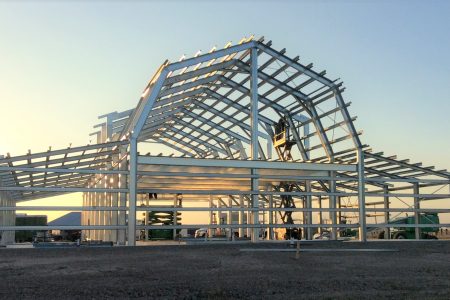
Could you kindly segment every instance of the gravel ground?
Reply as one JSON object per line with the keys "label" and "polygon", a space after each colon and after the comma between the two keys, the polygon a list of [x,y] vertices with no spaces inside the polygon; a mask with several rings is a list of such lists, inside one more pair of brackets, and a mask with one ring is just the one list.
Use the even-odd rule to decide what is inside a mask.
{"label": "gravel ground", "polygon": [[287,299],[450,299],[450,242],[441,241],[423,242],[394,242],[346,243],[342,242],[302,243],[302,249],[339,249],[370,248],[399,250],[394,252],[302,252],[297,260],[294,252],[254,251],[239,251],[244,248],[270,249],[287,249],[284,244],[267,244],[201,245],[96,248],[52,249],[0,249],[0,298],[10,299],[27,298],[64,299],[141,298],[188,299]]}

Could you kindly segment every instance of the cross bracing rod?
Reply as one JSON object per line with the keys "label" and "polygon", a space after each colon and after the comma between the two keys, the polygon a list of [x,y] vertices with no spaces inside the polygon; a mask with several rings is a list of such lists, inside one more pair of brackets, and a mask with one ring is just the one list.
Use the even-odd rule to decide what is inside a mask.
{"label": "cross bracing rod", "polygon": [[[346,122],[345,120],[324,128],[324,132],[328,132],[329,131],[337,128],[345,124]],[[315,136],[319,134],[315,131],[307,135],[303,135],[300,139],[301,140],[305,140]],[[298,129],[303,126],[304,124],[299,125],[301,126],[299,126],[294,127]],[[352,121],[354,121],[358,118],[353,116]],[[335,155],[335,159],[337,159],[336,154]]]}
{"label": "cross bracing rod", "polygon": [[359,139],[359,137],[352,121],[351,122],[351,117],[347,109],[346,108],[345,103],[338,88],[336,86],[335,91],[335,97],[336,101],[341,109],[341,113],[345,121],[349,132],[351,133],[355,147],[360,149],[362,145]]}
{"label": "cross bracing rod", "polygon": [[[328,149],[332,150],[329,142],[324,131],[317,130],[317,128],[321,128],[322,126],[319,118],[316,115],[316,118],[312,118],[311,121],[312,122],[316,125],[316,129],[318,133],[319,131],[319,137],[322,137],[322,143],[321,145],[325,150]],[[259,100],[264,103],[265,103],[270,106],[272,105],[276,105],[277,109],[278,108],[279,104],[274,104],[273,102],[263,97]],[[238,84],[229,80],[225,79],[226,82],[232,86],[234,86]],[[235,86],[242,91],[243,89],[245,92],[246,88],[244,87],[239,87]],[[282,109],[281,111],[284,111],[287,115],[288,113],[284,110],[286,109]],[[245,119],[244,120],[248,119],[248,115]],[[324,144],[324,139],[327,143]],[[247,90],[245,93],[249,94],[248,93]],[[280,112],[280,110],[276,111]]]}
{"label": "cross bracing rod", "polygon": [[[341,103],[341,109],[344,119],[347,121],[347,125],[351,125],[352,124],[348,124],[349,121],[348,118],[345,118],[348,116],[348,112],[346,110],[342,105],[344,103]],[[302,96],[304,98],[305,98],[304,95],[301,95],[301,92],[297,91],[299,95],[294,94],[296,93],[292,93],[286,92],[286,94],[284,95],[293,94],[297,96]],[[279,88],[283,86],[283,82],[279,82],[279,83],[274,86],[278,88]],[[267,78],[267,77],[272,78],[268,75],[261,72],[261,74],[264,81],[264,77]],[[349,128],[349,132],[353,132],[353,136],[352,134],[353,139],[355,139],[354,137],[355,131],[351,129],[353,128]],[[338,90],[337,93],[340,98],[337,100],[342,99]],[[273,79],[276,81],[275,77],[271,79]],[[302,85],[298,86],[301,87],[302,87]],[[336,87],[335,90],[337,89]],[[294,91],[296,90],[295,88]],[[359,145],[358,143],[357,145]]]}
{"label": "cross bracing rod", "polygon": [[294,136],[295,140],[295,142],[300,152],[303,159],[303,160],[307,161],[309,160],[309,156],[307,152],[306,151],[301,139],[290,115],[288,115],[286,116],[289,126],[293,129],[291,130]]}
{"label": "cross bracing rod", "polygon": [[[315,102],[313,98],[311,98],[312,102],[312,105],[317,106],[322,103],[327,101],[334,97],[334,93],[333,95],[332,93],[322,98],[316,101]],[[300,103],[291,108],[292,114],[299,114],[307,111],[306,110],[305,107],[301,104]],[[333,109],[322,112],[322,114],[318,117],[322,118],[336,112],[340,111],[342,109],[339,105]],[[351,102],[347,102],[343,104],[345,108],[346,108],[351,105]]]}
{"label": "cross bracing rod", "polygon": [[[348,135],[340,137],[341,138],[336,138],[329,142],[330,147],[332,145],[352,138],[352,134],[348,134]],[[310,152],[314,150],[322,148],[324,146],[321,144],[317,144],[317,145],[305,148],[306,151]],[[360,134],[358,135],[362,134],[362,131],[357,133]]]}
{"label": "cross bracing rod", "polygon": [[[271,77],[275,77],[279,75],[279,74],[283,72],[290,67],[288,64],[285,64],[277,70],[270,74]],[[300,72],[296,72],[288,77],[288,78],[282,81],[284,82],[282,83],[287,84],[296,78],[302,75],[304,73]],[[278,88],[274,86],[269,90],[262,94],[263,97],[267,97],[275,91]],[[269,81],[262,79],[260,83],[259,82],[259,86],[261,86]],[[299,58],[298,56],[293,59],[297,61]],[[261,68],[261,72],[262,71],[265,69]]]}

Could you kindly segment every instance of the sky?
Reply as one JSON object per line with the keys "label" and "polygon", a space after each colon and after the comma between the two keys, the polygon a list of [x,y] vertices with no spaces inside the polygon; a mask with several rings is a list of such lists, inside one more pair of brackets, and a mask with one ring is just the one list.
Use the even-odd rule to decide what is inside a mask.
{"label": "sky", "polygon": [[119,111],[135,107],[149,79],[164,60],[176,61],[183,55],[192,56],[199,50],[207,51],[215,45],[221,47],[230,41],[235,43],[245,36],[262,36],[272,41],[275,49],[286,48],[288,56],[300,55],[300,61],[305,64],[313,62],[317,72],[326,69],[328,78],[341,78],[347,88],[343,96],[346,101],[351,101],[350,114],[359,116],[355,127],[365,132],[361,139],[376,151],[383,151],[388,155],[396,154],[400,158],[435,166],[439,169],[450,169],[450,117],[450,2],[446,1],[172,1],[35,1],[4,1],[0,2],[0,127],[2,131],[0,154],[22,155],[30,149],[35,152],[75,145],[86,145],[90,140],[89,135],[98,121],[97,116],[114,111]]}

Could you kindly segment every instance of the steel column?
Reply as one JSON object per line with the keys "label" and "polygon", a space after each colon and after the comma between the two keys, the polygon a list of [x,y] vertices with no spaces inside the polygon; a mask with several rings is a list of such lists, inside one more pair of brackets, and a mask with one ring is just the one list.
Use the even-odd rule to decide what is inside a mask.
{"label": "steel column", "polygon": [[[330,170],[330,175],[331,179],[329,184],[330,188],[329,201],[329,208],[334,209],[336,209],[336,197],[337,196],[332,193],[336,193],[336,189],[335,172],[331,171]],[[336,225],[337,223],[337,215],[335,210],[333,210],[329,212],[330,219],[332,225]],[[337,239],[337,232],[336,227],[332,227],[331,232],[331,237],[332,241]]]}
{"label": "steel column", "polygon": [[[389,207],[390,209],[389,196],[385,196],[384,199],[384,210],[385,208],[384,217],[384,223],[387,224],[389,223],[390,218]],[[387,226],[384,230],[384,239],[390,239],[390,228],[388,227]],[[388,195],[389,193],[389,188],[386,184],[383,189],[385,195]]]}
{"label": "steel column", "polygon": [[136,211],[137,189],[137,139],[133,137],[130,140],[129,163],[129,169],[130,173],[129,180],[129,202],[128,225],[128,246],[136,246]]}
{"label": "steel column", "polygon": [[[421,224],[420,223],[420,213],[417,211],[415,211],[414,216],[414,221],[415,225]],[[417,196],[415,196],[414,199],[414,209],[420,209],[420,198]],[[421,230],[419,227],[415,227],[415,239],[420,239],[421,237]],[[419,193],[419,185],[418,183],[414,183],[413,186],[413,193],[416,195],[420,194]]]}
{"label": "steel column", "polygon": [[358,165],[357,163],[358,171],[358,194],[359,216],[359,239],[362,243],[367,241],[366,233],[367,231],[366,224],[365,201],[365,176],[364,171],[365,173],[364,162],[364,152],[360,147],[357,151]]}
{"label": "steel column", "polygon": [[[254,46],[251,50],[251,80],[250,84],[251,88],[251,153],[250,157],[252,161],[258,160],[258,149],[259,145],[258,140],[258,76],[258,51]],[[259,194],[251,194],[253,212],[252,210],[253,224],[259,224],[259,211],[257,211],[259,204]],[[252,242],[258,242],[259,238],[259,228],[253,228],[251,238]],[[252,177],[251,182],[251,191],[257,191],[259,186],[257,177]],[[252,176],[257,174],[257,169],[252,169],[251,172]]]}
{"label": "steel column", "polygon": [[[313,223],[312,220],[313,220],[312,211],[308,211],[307,213],[306,211],[306,223],[307,225],[311,225]],[[311,209],[312,207],[312,197],[311,195],[307,195],[306,198],[306,208]],[[311,240],[313,235],[312,233],[312,229],[311,227],[307,227],[306,232],[306,238],[307,240]],[[311,181],[307,180],[306,182],[305,180],[305,192],[311,192]]]}

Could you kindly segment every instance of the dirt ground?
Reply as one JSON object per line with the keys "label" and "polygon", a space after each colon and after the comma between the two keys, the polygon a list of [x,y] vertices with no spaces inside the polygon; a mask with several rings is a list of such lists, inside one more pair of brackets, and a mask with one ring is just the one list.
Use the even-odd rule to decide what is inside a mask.
{"label": "dirt ground", "polygon": [[[63,299],[72,298],[78,299],[127,298],[201,299],[388,299],[450,299],[450,242],[440,241],[422,242],[400,241],[394,242],[347,243],[341,242],[302,243],[301,248],[311,252],[301,252],[297,260],[295,252],[253,251],[240,251],[244,249],[288,249],[284,244],[268,244],[254,245],[250,244],[162,246],[134,247],[53,249],[0,249],[0,298],[10,299],[27,298]],[[352,249],[356,248],[398,250],[393,252],[318,252],[313,249]]]}

